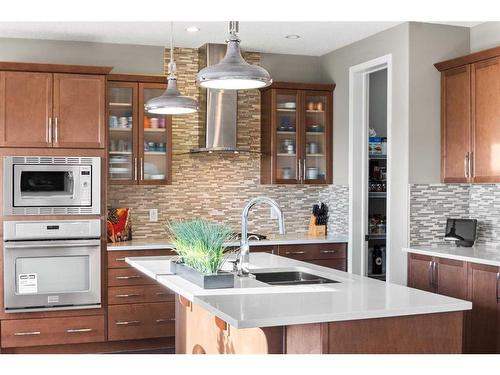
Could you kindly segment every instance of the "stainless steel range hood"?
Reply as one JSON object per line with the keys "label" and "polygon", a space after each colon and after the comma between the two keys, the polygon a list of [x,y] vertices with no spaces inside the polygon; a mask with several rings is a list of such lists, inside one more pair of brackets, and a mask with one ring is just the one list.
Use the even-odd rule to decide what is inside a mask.
{"label": "stainless steel range hood", "polygon": [[[237,132],[237,90],[221,90],[200,88],[200,104],[199,119],[200,123],[206,124],[200,132],[199,141],[199,147],[191,150],[191,153],[199,153],[206,152],[210,153],[219,152],[217,153],[226,152],[238,153],[239,151],[236,146]],[[223,58],[226,52],[226,44],[206,44],[199,48],[199,69],[216,64]]]}

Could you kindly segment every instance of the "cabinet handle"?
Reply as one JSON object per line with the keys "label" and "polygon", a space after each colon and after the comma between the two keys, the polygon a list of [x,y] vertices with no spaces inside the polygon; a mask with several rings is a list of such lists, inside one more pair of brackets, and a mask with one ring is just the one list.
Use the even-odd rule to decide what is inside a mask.
{"label": "cabinet handle", "polygon": [[302,179],[304,182],[306,178],[305,173],[306,175],[306,160],[305,158],[301,161],[303,162],[302,173]]}
{"label": "cabinet handle", "polygon": [[118,280],[123,280],[136,279],[143,278],[139,275],[134,275],[130,276],[116,276],[115,278]]}
{"label": "cabinet handle", "polygon": [[134,158],[134,180],[137,181],[138,174],[137,173],[137,158]]}
{"label": "cabinet handle", "polygon": [[48,120],[47,126],[47,130],[46,139],[47,143],[52,143],[52,117],[49,117]]}
{"label": "cabinet handle", "polygon": [[130,293],[132,294],[118,294],[114,297],[121,298],[126,298],[137,297],[142,296],[142,294],[134,293]]}
{"label": "cabinet handle", "polygon": [[496,276],[496,300],[498,304],[500,299],[499,294],[499,287],[500,273],[497,273]]}
{"label": "cabinet handle", "polygon": [[156,323],[159,324],[167,322],[175,321],[175,318],[169,318],[167,319],[156,319]]}
{"label": "cabinet handle", "polygon": [[469,178],[472,178],[473,174],[474,176],[473,165],[473,156],[474,156],[473,152],[470,152],[469,155],[468,160],[469,164],[468,168]]}
{"label": "cabinet handle", "polygon": [[30,332],[16,332],[15,331],[14,336],[32,336],[39,335],[42,333],[39,331],[34,331]]}
{"label": "cabinet handle", "polygon": [[321,250],[320,253],[325,254],[332,254],[336,253],[336,250]]}
{"label": "cabinet handle", "polygon": [[116,321],[115,324],[118,325],[137,325],[141,323],[141,321],[137,320],[133,320],[129,321]]}
{"label": "cabinet handle", "polygon": [[90,328],[81,328],[79,329],[67,329],[66,332],[69,333],[82,333],[91,332],[94,330]]}
{"label": "cabinet handle", "polygon": [[304,254],[307,252],[303,251],[287,251],[286,253],[285,251],[285,255],[292,255],[290,254],[297,255]]}
{"label": "cabinet handle", "polygon": [[432,289],[433,285],[433,263],[431,260],[429,263],[429,271],[428,269],[429,277],[429,285]]}
{"label": "cabinet handle", "polygon": [[140,161],[140,179],[143,180],[144,180],[144,172],[143,159],[141,156]]}
{"label": "cabinet handle", "polygon": [[437,266],[437,262],[435,261],[433,261],[433,287],[437,289],[438,285],[438,278],[437,271],[438,273]]}
{"label": "cabinet handle", "polygon": [[296,176],[298,181],[302,180],[301,179],[301,166],[300,159],[297,159],[297,174]]}
{"label": "cabinet handle", "polygon": [[170,293],[166,292],[156,292],[156,294],[155,292],[156,296],[161,296],[170,295]]}
{"label": "cabinet handle", "polygon": [[125,257],[120,257],[122,258],[115,258],[115,261],[123,261],[124,262],[125,261]]}
{"label": "cabinet handle", "polygon": [[59,129],[58,122],[58,117],[55,117],[54,122],[55,122],[54,127],[54,142],[57,143],[58,143],[58,127]]}

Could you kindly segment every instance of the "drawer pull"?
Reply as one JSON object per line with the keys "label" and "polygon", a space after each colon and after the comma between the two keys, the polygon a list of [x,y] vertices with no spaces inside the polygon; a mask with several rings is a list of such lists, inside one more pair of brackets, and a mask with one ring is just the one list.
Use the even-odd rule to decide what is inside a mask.
{"label": "drawer pull", "polygon": [[32,336],[39,335],[42,333],[39,331],[34,331],[30,332],[16,332],[15,331],[14,336]]}
{"label": "drawer pull", "polygon": [[143,277],[139,275],[133,275],[131,276],[117,276],[115,277],[117,280],[121,280],[138,279]]}
{"label": "drawer pull", "polygon": [[67,329],[66,332],[69,333],[82,333],[91,332],[94,330],[90,328],[80,328],[78,329]]}
{"label": "drawer pull", "polygon": [[142,294],[134,293],[130,294],[118,294],[117,293],[116,298],[126,298],[137,297],[142,296]]}
{"label": "drawer pull", "polygon": [[156,292],[156,294],[155,292],[156,296],[163,296],[170,295],[170,293],[166,292]]}
{"label": "drawer pull", "polygon": [[284,255],[297,255],[304,254],[307,252],[303,251],[288,251],[284,253],[286,254]]}
{"label": "drawer pull", "polygon": [[320,253],[325,254],[335,254],[336,252],[336,250],[321,250]]}
{"label": "drawer pull", "polygon": [[120,257],[122,258],[115,258],[115,261],[123,261],[124,262],[125,261],[125,257]]}
{"label": "drawer pull", "polygon": [[175,318],[170,318],[166,319],[156,319],[156,323],[159,324],[167,322],[170,322],[175,321]]}
{"label": "drawer pull", "polygon": [[114,323],[117,325],[137,325],[141,323],[141,321],[137,320],[134,320],[130,321],[118,321]]}

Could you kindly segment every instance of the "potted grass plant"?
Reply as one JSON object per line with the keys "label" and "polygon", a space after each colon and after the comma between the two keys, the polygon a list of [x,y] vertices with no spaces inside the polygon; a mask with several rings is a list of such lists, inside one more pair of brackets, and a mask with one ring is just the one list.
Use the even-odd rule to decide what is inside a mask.
{"label": "potted grass plant", "polygon": [[227,248],[226,244],[230,241],[234,240],[234,234],[230,228],[222,224],[216,223],[201,219],[194,220],[184,220],[169,222],[167,226],[172,238],[176,253],[179,255],[180,259],[175,266],[175,270],[176,274],[206,289],[223,288],[234,287],[234,274],[220,270],[226,258]]}

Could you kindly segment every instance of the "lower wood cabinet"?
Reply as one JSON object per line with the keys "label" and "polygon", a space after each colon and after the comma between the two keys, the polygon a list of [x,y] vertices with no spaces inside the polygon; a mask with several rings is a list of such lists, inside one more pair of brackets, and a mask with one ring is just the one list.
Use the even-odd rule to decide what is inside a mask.
{"label": "lower wood cabinet", "polygon": [[71,344],[97,342],[105,341],[105,318],[102,314],[98,316],[79,316],[59,318],[24,319],[8,320],[1,321],[1,345],[3,348],[66,344]]}
{"label": "lower wood cabinet", "polygon": [[136,303],[163,302],[169,302],[174,301],[174,293],[160,285],[141,285],[139,286],[109,287],[108,290],[108,305]]}
{"label": "lower wood cabinet", "polygon": [[282,256],[323,266],[336,269],[343,271],[347,270],[347,243],[323,243],[319,244],[295,245],[279,245],[279,255]]}
{"label": "lower wood cabinet", "polygon": [[149,338],[175,336],[175,302],[163,302],[159,303],[133,304],[108,306],[108,340],[125,340]]}
{"label": "lower wood cabinet", "polygon": [[468,299],[474,304],[467,321],[469,334],[466,340],[467,350],[472,353],[500,353],[500,318],[499,289],[500,267],[469,263],[468,272],[469,285],[468,286]]}
{"label": "lower wood cabinet", "polygon": [[466,313],[465,328],[465,351],[471,353],[500,353],[500,297],[499,293],[500,267],[465,262],[416,254],[408,254],[408,286],[453,297],[471,301],[473,305],[472,310]]}

